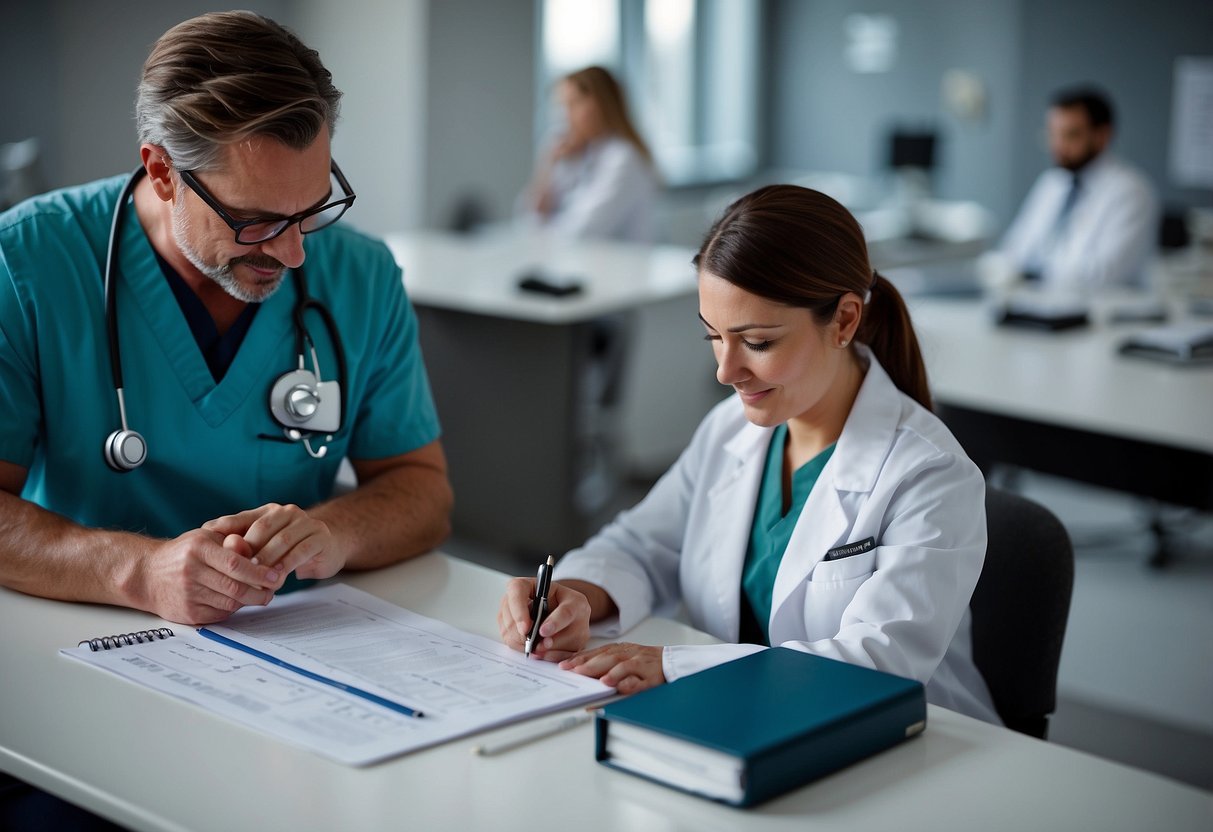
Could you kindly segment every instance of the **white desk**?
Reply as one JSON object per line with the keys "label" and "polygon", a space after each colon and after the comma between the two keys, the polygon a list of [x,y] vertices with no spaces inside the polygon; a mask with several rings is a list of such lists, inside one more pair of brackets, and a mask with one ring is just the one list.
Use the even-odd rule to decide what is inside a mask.
{"label": "white desk", "polygon": [[[283,744],[183,703],[62,657],[56,651],[86,636],[143,629],[160,623],[151,616],[120,609],[46,601],[0,589],[0,653],[5,671],[0,686],[0,769],[138,830],[378,830],[399,828],[477,830],[694,830],[731,829],[928,830],[932,832],[1055,829],[1207,831],[1213,823],[1213,794],[931,707],[925,735],[751,811],[736,810],[681,794],[599,765],[593,759],[592,727],[588,724],[497,757],[475,757],[469,749],[482,738],[467,738],[363,769],[349,768]],[[495,610],[507,576],[434,553],[379,572],[349,576],[348,582],[403,606],[485,635],[496,634]],[[670,621],[648,620],[627,637],[645,643],[707,643],[710,637]]]}
{"label": "white desk", "polygon": [[1213,366],[1181,367],[1118,355],[1117,346],[1130,334],[1152,325],[1129,324],[1125,325],[1101,324],[1062,332],[1039,332],[995,325],[986,309],[980,303],[920,298],[907,299],[928,369],[933,393],[941,402],[1166,446],[1213,454]]}
{"label": "white desk", "polygon": [[[971,456],[984,469],[997,462],[1005,462],[1175,504],[1213,510],[1213,367],[1179,367],[1117,354],[1117,345],[1134,331],[1151,325],[1096,323],[1088,327],[1060,332],[1043,332],[995,326],[991,314],[980,302],[911,297],[907,300],[922,348],[938,412]],[[1161,537],[1152,564],[1161,565],[1167,558],[1166,540]]]}
{"label": "white desk", "polygon": [[[696,282],[691,249],[615,243],[564,241],[542,234],[499,234],[465,237],[435,232],[414,232],[385,238],[404,271],[405,285],[418,313],[422,346],[440,417],[456,500],[452,523],[458,536],[488,541],[501,550],[559,553],[580,544],[595,528],[621,461],[639,457],[661,472],[683,448],[701,418],[725,390],[715,383],[712,356],[698,338]],[[540,270],[558,279],[573,278],[584,287],[580,294],[558,298],[522,291],[516,286],[521,275]],[[607,356],[595,355],[594,344],[604,326],[611,328]],[[616,388],[607,402],[594,384],[605,376]]]}
{"label": "white desk", "polygon": [[[458,235],[432,230],[386,235],[385,240],[403,270],[406,288],[414,305],[490,315],[535,323],[562,324],[577,323],[696,292],[696,275],[690,263],[695,251],[678,246],[654,246],[602,241],[576,241],[541,232],[496,232],[483,235]],[[552,277],[582,284],[582,292],[561,299],[517,289],[517,280],[522,274],[539,270]]]}

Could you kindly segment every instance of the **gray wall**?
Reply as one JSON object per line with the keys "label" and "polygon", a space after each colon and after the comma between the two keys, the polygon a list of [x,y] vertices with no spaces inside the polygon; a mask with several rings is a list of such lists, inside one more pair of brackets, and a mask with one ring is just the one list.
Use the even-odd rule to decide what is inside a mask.
{"label": "gray wall", "polygon": [[[938,124],[943,140],[935,190],[944,197],[977,199],[993,210],[1002,223],[1008,222],[1036,176],[1049,163],[1042,137],[1047,99],[1056,88],[1079,81],[1096,81],[1110,91],[1122,118],[1116,150],[1148,172],[1165,200],[1180,205],[1213,205],[1213,191],[1178,189],[1167,175],[1174,59],[1182,54],[1213,55],[1213,2],[1200,0],[919,0],[912,4],[893,0],[774,0],[770,22],[768,162],[772,167],[880,175],[884,132],[894,120]],[[892,73],[856,75],[845,66],[843,20],[851,13],[887,13],[900,22],[899,57]],[[950,68],[967,69],[985,80],[990,111],[983,122],[970,125],[942,112],[940,78]]]}
{"label": "gray wall", "polygon": [[[1118,153],[1146,171],[1165,202],[1179,206],[1213,206],[1213,190],[1180,188],[1170,181],[1167,156],[1171,132],[1175,57],[1190,55],[1213,56],[1213,1],[1203,0],[1024,0],[1025,54],[1020,119],[1033,128],[1043,123],[1043,114],[1052,91],[1066,84],[1095,80],[1108,91],[1116,107],[1118,124],[1115,146]],[[1024,141],[1017,164],[1016,188],[1022,197],[1048,157],[1042,144]],[[1213,153],[1213,136],[1209,152]]]}
{"label": "gray wall", "polygon": [[431,227],[446,227],[460,200],[471,198],[495,221],[509,217],[515,199],[528,180],[534,161],[533,143],[535,100],[536,4],[533,0],[442,0],[430,3],[428,88],[426,115],[427,156],[426,219]]}
{"label": "gray wall", "polygon": [[[37,136],[43,149],[42,168],[47,188],[65,186],[132,169],[139,161],[133,121],[133,103],[140,70],[152,43],[172,25],[213,8],[197,0],[52,0],[5,4],[0,32],[0,68],[6,80],[0,88],[0,143]],[[294,29],[306,43],[318,49],[343,93],[343,112],[333,150],[360,197],[350,216],[351,223],[375,233],[421,225],[424,188],[424,120],[426,0],[362,0],[335,5],[324,0],[262,0],[252,8]]]}
{"label": "gray wall", "polygon": [[[39,139],[44,158],[59,160],[61,156],[57,124],[57,112],[46,103],[56,100],[59,71],[57,56],[54,16],[46,14],[45,8],[33,3],[5,4],[0,36],[0,93],[0,143],[14,142],[34,137]],[[46,178],[50,175],[47,165],[42,163],[41,168]]]}
{"label": "gray wall", "polygon": [[[880,0],[770,0],[764,66],[764,154],[770,167],[880,174],[886,130],[894,121],[936,123],[944,136],[936,190],[945,197],[978,199],[1006,222],[1047,160],[1040,140],[1045,104],[1054,88],[1076,80],[1098,80],[1112,92],[1122,117],[1118,151],[1144,168],[1170,203],[1213,205],[1213,191],[1177,189],[1166,175],[1175,56],[1213,53],[1213,2],[1206,0]],[[420,225],[446,226],[460,197],[475,196],[493,219],[506,218],[534,163],[536,0],[364,0],[336,5],[320,0],[263,0],[254,8],[295,28],[327,58],[348,98],[334,147],[361,200],[350,220],[374,232]],[[52,0],[5,3],[1,31],[0,142],[36,136],[42,140],[47,185],[62,186],[114,173],[136,164],[131,103],[139,69],[152,41],[173,23],[208,9],[195,0]],[[844,65],[843,19],[855,12],[894,14],[902,26],[896,70],[882,75],[855,75]],[[951,67],[973,71],[987,84],[990,108],[984,121],[966,124],[941,111],[940,78]]]}
{"label": "gray wall", "polygon": [[360,0],[335,3],[324,0],[296,0],[291,5],[294,26],[302,40],[317,50],[343,93],[341,118],[333,140],[332,151],[359,197],[348,217],[351,224],[376,235],[424,225],[424,194],[426,178],[425,113],[426,104],[428,0]]}
{"label": "gray wall", "polygon": [[[918,0],[912,4],[889,0],[775,0],[770,12],[770,79],[768,161],[772,167],[882,176],[888,128],[897,123],[913,126],[936,126],[942,139],[936,155],[943,160],[936,175],[936,193],[947,198],[977,199],[1003,217],[1013,210],[1008,192],[1012,181],[1011,159],[1016,133],[1020,30],[1018,0],[991,2],[967,0]],[[853,13],[891,14],[899,24],[898,55],[893,69],[887,73],[857,74],[846,65],[844,20]],[[945,70],[967,69],[981,77],[987,86],[989,106],[984,120],[966,124],[942,112],[939,87]]]}
{"label": "gray wall", "polygon": [[[171,25],[209,9],[201,0],[174,0],[170,2],[127,0],[99,3],[88,0],[53,0],[41,3],[29,2],[6,3],[0,28],[0,65],[5,81],[0,87],[0,142],[37,137],[43,150],[42,168],[48,187],[60,187],[131,169],[139,162],[133,122],[133,100],[141,66],[152,43]],[[258,10],[280,20],[285,1],[261,3]]]}

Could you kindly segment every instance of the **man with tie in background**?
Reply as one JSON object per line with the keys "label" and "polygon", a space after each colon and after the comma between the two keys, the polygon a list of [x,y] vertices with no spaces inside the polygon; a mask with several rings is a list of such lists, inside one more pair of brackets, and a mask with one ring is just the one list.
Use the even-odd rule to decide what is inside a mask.
{"label": "man with tie in background", "polygon": [[1001,244],[1001,252],[1028,281],[1038,280],[1048,287],[1082,291],[1109,286],[1144,287],[1147,262],[1154,248],[1158,218],[1157,198],[1149,181],[1139,172],[1113,155],[1109,148],[1114,132],[1114,118],[1110,100],[1098,90],[1086,87],[1061,90],[1053,98],[1047,117],[1048,146],[1056,166],[1040,174]]}

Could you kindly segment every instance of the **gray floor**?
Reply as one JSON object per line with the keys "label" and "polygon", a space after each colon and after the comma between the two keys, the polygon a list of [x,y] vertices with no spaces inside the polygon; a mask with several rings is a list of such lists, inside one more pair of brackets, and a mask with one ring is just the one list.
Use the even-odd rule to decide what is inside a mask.
{"label": "gray floor", "polygon": [[[1049,740],[1213,791],[1213,516],[1172,509],[1162,514],[1173,533],[1174,562],[1160,571],[1146,566],[1154,541],[1147,529],[1148,509],[1142,502],[1118,494],[1021,471],[1015,478],[1015,489],[1054,510],[1070,532],[1076,549],[1076,577],[1070,617],[1059,674],[1059,704],[1050,728]],[[514,574],[531,574],[537,565],[484,545],[455,538],[442,547],[448,552]],[[618,502],[626,505],[644,493],[641,487],[625,489]]]}

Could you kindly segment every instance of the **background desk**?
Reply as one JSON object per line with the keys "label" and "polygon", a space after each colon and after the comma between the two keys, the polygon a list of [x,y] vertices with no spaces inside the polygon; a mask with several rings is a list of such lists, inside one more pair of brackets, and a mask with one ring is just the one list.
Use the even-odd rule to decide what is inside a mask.
{"label": "background desk", "polygon": [[[456,498],[453,520],[456,535],[489,542],[500,551],[560,553],[581,543],[596,527],[621,467],[637,461],[648,462],[659,474],[685,445],[699,420],[724,390],[714,381],[712,356],[698,337],[696,286],[691,249],[563,240],[540,234],[501,234],[467,237],[430,231],[388,236],[387,241],[404,272],[406,287],[419,316],[421,341],[437,404]],[[574,279],[584,287],[580,294],[558,298],[518,290],[518,278],[538,269],[555,279]],[[607,356],[594,357],[593,340],[604,327],[611,329]]]}
{"label": "background desk", "polygon": [[1125,337],[1144,326],[1100,324],[1075,330],[1051,333],[995,326],[987,309],[977,302],[910,297],[909,307],[921,343],[937,410],[971,456],[984,469],[994,462],[1006,462],[1180,505],[1213,510],[1213,367],[1180,367],[1119,355],[1115,349]]}
{"label": "background desk", "polygon": [[[144,629],[161,623],[150,616],[121,609],[53,602],[0,589],[0,661],[0,769],[139,830],[377,830],[393,828],[480,830],[618,830],[805,829],[958,832],[1035,829],[1208,830],[1213,822],[1213,794],[998,728],[931,706],[925,735],[751,811],[735,810],[678,793],[594,763],[590,724],[496,757],[475,757],[469,749],[482,738],[460,740],[363,769],[350,768],[277,742],[194,707],[61,657],[56,650],[88,636]],[[385,570],[348,576],[347,582],[408,608],[483,635],[496,635],[495,611],[507,576],[436,553]],[[674,622],[652,619],[627,635],[642,643],[709,643],[711,638]]]}

